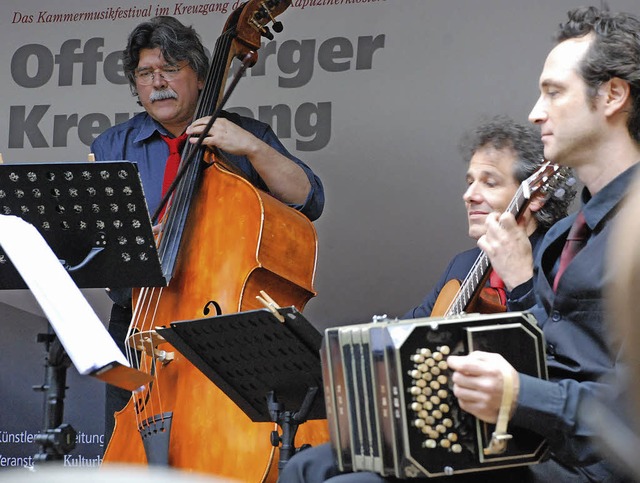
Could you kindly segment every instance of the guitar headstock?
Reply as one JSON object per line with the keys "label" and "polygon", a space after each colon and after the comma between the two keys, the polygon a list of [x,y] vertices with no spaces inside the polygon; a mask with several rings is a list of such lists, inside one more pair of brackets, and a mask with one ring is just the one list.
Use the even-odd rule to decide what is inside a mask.
{"label": "guitar headstock", "polygon": [[535,173],[534,173],[522,183],[526,198],[536,195],[544,197],[548,197],[551,194],[558,198],[563,198],[565,191],[564,186],[572,186],[576,183],[570,168],[559,166],[546,160]]}

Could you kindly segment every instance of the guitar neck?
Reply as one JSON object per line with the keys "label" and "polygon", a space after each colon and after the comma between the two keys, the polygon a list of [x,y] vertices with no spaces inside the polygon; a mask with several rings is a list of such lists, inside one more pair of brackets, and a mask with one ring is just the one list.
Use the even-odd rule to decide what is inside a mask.
{"label": "guitar neck", "polygon": [[488,256],[482,251],[474,263],[474,264],[461,285],[456,295],[452,301],[443,317],[449,317],[461,314],[465,311],[478,290],[485,282],[486,276],[490,267],[490,262]]}

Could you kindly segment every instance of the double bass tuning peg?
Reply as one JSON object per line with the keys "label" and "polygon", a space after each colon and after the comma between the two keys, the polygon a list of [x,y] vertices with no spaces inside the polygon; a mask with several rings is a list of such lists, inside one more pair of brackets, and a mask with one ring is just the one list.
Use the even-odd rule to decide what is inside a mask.
{"label": "double bass tuning peg", "polygon": [[[273,34],[267,26],[263,26],[260,28],[260,32],[262,36],[270,40],[274,40],[274,36]],[[282,32],[283,28],[283,24],[282,23],[278,21],[274,21],[272,25],[273,30],[277,33],[278,33]]]}
{"label": "double bass tuning peg", "polygon": [[260,30],[260,33],[261,35],[269,40],[273,40],[274,39],[274,35],[272,34],[270,30],[267,26],[263,26]]}
{"label": "double bass tuning peg", "polygon": [[[263,4],[260,10],[260,16],[264,19],[268,18],[272,23],[272,27],[275,32],[278,33],[282,32],[283,28],[283,24],[275,19],[270,10],[267,6]],[[265,24],[259,29],[262,36],[263,36],[272,41],[274,37],[269,28]]]}

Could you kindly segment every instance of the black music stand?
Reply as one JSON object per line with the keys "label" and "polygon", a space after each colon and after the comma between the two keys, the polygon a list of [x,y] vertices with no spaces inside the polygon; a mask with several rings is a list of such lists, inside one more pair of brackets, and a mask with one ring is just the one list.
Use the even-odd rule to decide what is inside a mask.
{"label": "black music stand", "polygon": [[156,330],[212,381],[254,422],[275,422],[283,429],[280,436],[275,430],[271,435],[271,444],[277,447],[281,442],[278,469],[282,470],[290,458],[306,444],[296,449],[294,438],[299,425],[310,419],[325,419],[325,414],[320,357],[319,353],[322,336],[294,307],[276,309],[285,322],[279,321],[277,316],[267,309],[261,309],[188,321],[171,322],[170,327]]}
{"label": "black music stand", "polygon": [[[166,282],[162,274],[145,199],[136,165],[127,161],[110,161],[106,162],[0,164],[0,214],[17,216],[33,225],[40,233],[67,270],[78,287],[83,288],[165,286]],[[0,289],[21,289],[28,288],[0,247]]]}
{"label": "black music stand", "polygon": [[[109,162],[0,164],[0,214],[17,216],[35,227],[77,286],[83,288],[150,286],[165,286],[166,282],[162,274],[146,203],[136,165],[126,160]],[[44,392],[46,403],[43,432],[35,440],[42,448],[35,458],[35,462],[60,460],[75,447],[75,431],[70,425],[62,423],[66,382],[66,371],[71,361],[50,325],[48,334],[39,334],[38,341],[46,344],[45,383],[33,389]],[[143,374],[115,362],[91,374],[102,380],[131,389],[140,386]],[[27,289],[27,284],[0,245],[0,289]]]}

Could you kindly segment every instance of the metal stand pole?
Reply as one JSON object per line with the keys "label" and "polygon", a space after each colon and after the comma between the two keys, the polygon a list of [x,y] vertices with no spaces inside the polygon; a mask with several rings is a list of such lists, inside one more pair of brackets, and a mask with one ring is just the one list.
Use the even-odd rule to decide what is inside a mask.
{"label": "metal stand pole", "polygon": [[71,362],[64,349],[55,335],[51,333],[38,335],[38,343],[44,343],[47,351],[45,370],[45,383],[40,386],[34,386],[33,389],[45,393],[44,424],[44,431],[36,436],[35,440],[41,447],[41,451],[34,456],[34,464],[39,464],[45,462],[61,460],[76,447],[76,432],[71,425],[63,423],[64,401],[66,386],[66,373]]}

